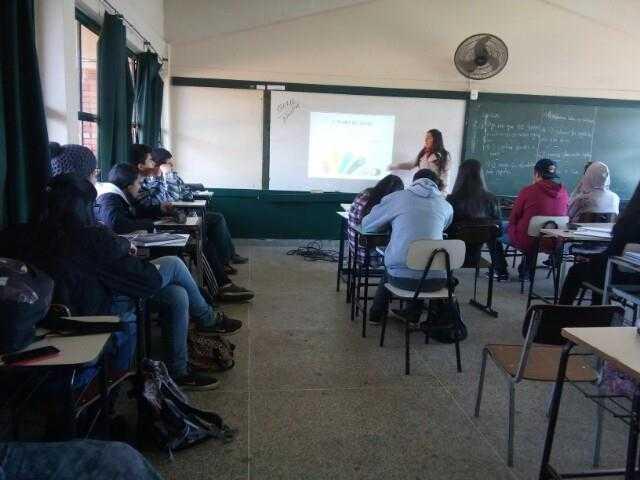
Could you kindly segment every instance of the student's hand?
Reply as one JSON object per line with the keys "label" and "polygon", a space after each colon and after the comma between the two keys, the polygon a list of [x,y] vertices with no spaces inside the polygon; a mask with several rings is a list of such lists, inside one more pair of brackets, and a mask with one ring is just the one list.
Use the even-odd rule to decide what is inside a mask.
{"label": "student's hand", "polygon": [[160,206],[161,212],[164,214],[170,214],[174,211],[174,207],[169,203],[168,202],[164,202],[160,204]]}
{"label": "student's hand", "polygon": [[172,172],[173,170],[173,165],[169,162],[166,163],[161,165],[160,164],[159,170],[160,168],[160,172],[164,175],[166,175]]}

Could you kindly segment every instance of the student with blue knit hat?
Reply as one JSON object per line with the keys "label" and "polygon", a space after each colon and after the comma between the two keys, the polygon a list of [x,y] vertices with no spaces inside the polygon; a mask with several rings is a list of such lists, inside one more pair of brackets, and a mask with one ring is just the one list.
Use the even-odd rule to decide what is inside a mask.
{"label": "student with blue knit hat", "polygon": [[91,150],[85,146],[73,144],[61,145],[56,142],[50,142],[49,144],[51,173],[53,177],[69,173],[75,174],[89,181],[95,185],[97,182],[98,176],[100,172],[97,168],[97,161],[95,156]]}

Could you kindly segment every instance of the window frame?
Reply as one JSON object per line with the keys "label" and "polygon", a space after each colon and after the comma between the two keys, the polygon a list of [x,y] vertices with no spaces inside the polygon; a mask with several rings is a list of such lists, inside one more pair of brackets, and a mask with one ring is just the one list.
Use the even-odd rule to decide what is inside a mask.
{"label": "window frame", "polygon": [[[78,122],[89,122],[96,123],[99,130],[100,123],[98,115],[93,113],[83,111],[82,98],[83,100],[82,81],[82,49],[81,32],[82,27],[87,28],[95,34],[99,36],[101,31],[101,25],[96,21],[77,7],[75,10],[75,17],[77,28],[77,58],[76,58],[78,69],[78,89],[79,101]],[[132,61],[132,80],[135,89],[135,76],[137,65],[137,53],[127,46],[127,58]],[[130,121],[130,127],[132,130],[132,137],[136,142],[138,133],[138,125],[134,123],[133,118]],[[82,144],[82,137],[80,141]]]}

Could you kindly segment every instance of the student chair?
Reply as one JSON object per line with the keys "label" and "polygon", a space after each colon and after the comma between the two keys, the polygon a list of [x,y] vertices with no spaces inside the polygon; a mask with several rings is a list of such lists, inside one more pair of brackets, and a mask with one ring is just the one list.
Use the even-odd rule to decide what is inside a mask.
{"label": "student chair", "polygon": [[[566,229],[570,218],[566,216],[535,216],[530,219],[527,235],[534,238],[533,258],[528,259],[529,267],[529,289],[527,301],[527,310],[533,299],[537,299],[548,302],[550,298],[534,293],[535,276],[537,268],[538,256],[540,252],[549,254],[551,259],[551,264],[554,287],[553,303],[557,303],[559,284],[559,275],[561,262],[565,260],[562,255],[562,249],[560,252],[559,259],[554,240],[550,246],[542,242],[542,237],[541,230],[546,228],[557,229]],[[525,282],[521,281],[521,292]]]}
{"label": "student chair", "polygon": [[[621,321],[625,311],[620,306],[567,306],[538,304],[527,310],[523,327],[524,344],[517,345],[503,344],[488,344],[484,347],[475,407],[475,417],[479,417],[484,383],[487,358],[491,358],[507,380],[509,405],[508,409],[507,462],[508,466],[513,466],[515,418],[515,386],[524,380],[552,383],[556,380],[562,348],[566,341],[561,334],[562,328],[577,327],[608,327],[615,321]],[[598,373],[583,354],[571,354],[567,370],[567,380],[571,382],[594,383],[598,380]],[[596,421],[596,429],[593,463],[596,467],[599,462],[600,440],[602,428],[603,406],[598,402]]]}
{"label": "student chair", "polygon": [[[407,268],[423,272],[418,286],[415,291],[398,288],[389,283],[385,283],[384,287],[391,293],[392,297],[401,300],[415,302],[419,300],[447,300],[450,305],[454,305],[459,317],[459,309],[455,303],[453,270],[460,268],[464,264],[466,248],[462,240],[456,239],[452,240],[418,240],[411,243],[408,249],[407,258]],[[439,290],[431,292],[422,292],[422,285],[430,270],[437,270],[446,272],[447,286]],[[410,375],[410,320],[405,317],[405,374]],[[380,341],[380,347],[384,346],[387,319],[385,314],[382,321]],[[459,341],[455,341],[455,346],[457,369],[461,373],[461,363]],[[425,339],[428,340],[428,331]],[[428,317],[427,322],[432,321]]]}
{"label": "student chair", "polygon": [[[465,244],[467,254],[462,268],[471,268],[475,269],[473,298],[468,302],[473,306],[494,317],[499,315],[492,307],[493,288],[494,278],[494,266],[492,261],[487,261],[481,254],[481,247],[486,244],[489,248],[490,252],[494,249],[501,227],[490,219],[485,219],[472,222],[458,223],[451,226],[448,230],[449,238],[462,240]],[[481,268],[488,269],[489,275],[486,304],[480,303],[477,299],[477,286]],[[477,256],[470,253],[477,252]]]}

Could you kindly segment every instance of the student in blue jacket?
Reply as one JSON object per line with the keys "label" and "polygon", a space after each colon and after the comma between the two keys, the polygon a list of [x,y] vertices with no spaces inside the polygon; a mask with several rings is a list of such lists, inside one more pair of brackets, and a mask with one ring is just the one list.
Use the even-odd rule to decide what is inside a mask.
{"label": "student in blue jacket", "polygon": [[[423,272],[409,269],[406,264],[408,248],[413,241],[423,239],[442,240],[444,230],[451,224],[453,217],[453,209],[440,191],[440,181],[436,173],[427,169],[420,169],[414,176],[412,185],[404,190],[389,194],[364,217],[361,225],[365,232],[378,232],[391,229],[391,237],[385,252],[386,281],[399,288],[413,290],[417,287]],[[369,321],[374,324],[379,324],[387,313],[391,297],[389,291],[381,284],[377,289],[370,312]],[[442,271],[431,271],[423,284],[423,291],[436,291],[446,286],[446,273]],[[413,321],[418,321],[422,307],[422,301],[411,307],[409,314]]]}

